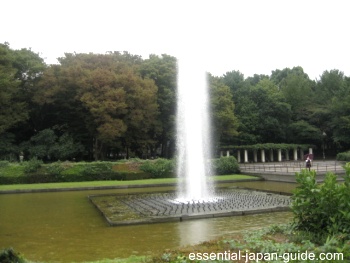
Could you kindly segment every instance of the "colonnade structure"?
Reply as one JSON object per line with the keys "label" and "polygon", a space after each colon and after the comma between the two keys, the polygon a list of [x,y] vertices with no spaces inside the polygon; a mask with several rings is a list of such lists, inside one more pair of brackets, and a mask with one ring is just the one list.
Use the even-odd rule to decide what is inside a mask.
{"label": "colonnade structure", "polygon": [[[285,161],[294,161],[303,160],[306,154],[313,154],[313,145],[299,144],[282,144],[266,143],[264,144],[247,145],[233,146],[224,146],[220,147],[220,156],[229,156],[232,154],[236,155],[237,160],[239,163],[260,162],[272,162],[276,161],[280,162]],[[242,152],[243,154],[243,159],[242,156]],[[289,154],[292,153],[292,156]]]}

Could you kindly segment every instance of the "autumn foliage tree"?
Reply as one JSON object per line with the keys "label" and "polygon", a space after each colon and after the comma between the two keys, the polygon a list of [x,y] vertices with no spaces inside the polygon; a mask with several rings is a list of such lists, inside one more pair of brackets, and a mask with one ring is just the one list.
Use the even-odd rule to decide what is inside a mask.
{"label": "autumn foliage tree", "polygon": [[[59,63],[54,65],[46,65],[41,57],[29,49],[12,50],[8,43],[0,44],[0,158],[15,160],[23,150],[27,159],[31,156],[50,156],[55,159],[70,159],[101,160],[111,157],[115,158],[132,157],[148,158],[158,156],[172,158],[175,146],[175,134],[177,74],[177,59],[169,55],[151,55],[146,59],[124,52],[108,52],[104,54],[68,53],[58,59]],[[311,80],[301,66],[290,68],[276,69],[269,75],[255,75],[246,78],[240,71],[232,70],[220,77],[209,76],[212,128],[215,146],[226,145],[247,145],[261,143],[290,143],[299,144],[310,143],[334,153],[339,150],[344,151],[350,148],[350,78],[337,69],[325,70],[318,80]],[[51,134],[55,139],[46,152],[41,150],[48,144],[45,140]]]}
{"label": "autumn foliage tree", "polygon": [[38,86],[38,90],[35,100],[42,108],[53,107],[61,113],[57,115],[55,121],[62,125],[68,125],[67,129],[72,131],[76,134],[82,134],[76,130],[85,127],[85,140],[90,141],[90,151],[95,159],[104,159],[108,153],[116,149],[124,149],[128,152],[130,148],[137,149],[141,148],[146,150],[154,143],[150,137],[150,133],[155,130],[155,122],[158,111],[156,100],[157,88],[152,80],[140,77],[137,71],[137,63],[139,59],[137,56],[131,56],[127,53],[110,53],[105,55],[93,54],[68,54],[60,60],[61,65],[55,65],[49,68]]}

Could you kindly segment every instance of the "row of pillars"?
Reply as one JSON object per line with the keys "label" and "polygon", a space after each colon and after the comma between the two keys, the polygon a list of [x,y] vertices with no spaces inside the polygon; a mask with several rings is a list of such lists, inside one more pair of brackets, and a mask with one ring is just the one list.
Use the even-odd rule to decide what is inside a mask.
{"label": "row of pillars", "polygon": [[[266,162],[265,148],[260,150],[261,158],[261,162]],[[280,162],[282,161],[282,149],[277,149],[277,161]],[[248,155],[248,151],[249,150],[245,149],[243,150],[244,154],[244,163],[248,163],[249,162]],[[298,160],[298,149],[293,149],[293,160],[296,161]],[[274,161],[274,153],[272,149],[270,149],[269,152],[269,161],[272,162]],[[254,162],[258,162],[258,150],[254,150],[253,153]],[[237,160],[239,163],[242,162],[241,157],[241,150],[237,150]],[[285,155],[285,160],[290,161],[289,150],[285,150],[286,157]],[[300,160],[304,158],[304,152],[301,148],[299,151],[300,156]],[[309,147],[309,154],[313,154],[313,149]],[[228,149],[226,152],[226,156],[230,156],[230,152]],[[220,155],[224,157],[224,153],[222,150],[220,154]]]}

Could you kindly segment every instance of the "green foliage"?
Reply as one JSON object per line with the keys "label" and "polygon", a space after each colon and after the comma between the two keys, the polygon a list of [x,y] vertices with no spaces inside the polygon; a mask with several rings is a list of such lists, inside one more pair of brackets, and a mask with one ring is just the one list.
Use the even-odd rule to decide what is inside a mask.
{"label": "green foliage", "polygon": [[[55,160],[65,160],[75,158],[77,154],[86,160],[105,160],[109,154],[131,154],[140,157],[145,157],[150,151],[153,157],[158,149],[162,156],[171,158],[174,151],[176,102],[176,58],[165,54],[160,56],[154,55],[144,60],[139,56],[118,52],[109,52],[105,54],[67,54],[59,60],[60,64],[47,66],[39,55],[27,49],[14,50],[6,43],[0,45],[0,159],[17,160],[20,151],[25,150],[25,158],[36,156],[40,159]],[[217,145],[227,144],[250,145],[265,143],[315,144],[320,149],[324,142],[330,151],[339,146],[345,148],[350,146],[350,79],[337,69],[323,72],[318,80],[312,82],[301,67],[275,69],[270,76],[256,75],[246,78],[238,71],[227,72],[221,77],[210,76],[210,97],[214,139]],[[31,135],[32,139],[25,149],[18,147],[25,142],[29,142]],[[52,127],[62,127],[53,134],[49,132]],[[156,145],[162,145],[161,150]]]}
{"label": "green foliage", "polygon": [[0,251],[0,262],[3,263],[25,263],[26,261],[21,254],[17,252],[12,248],[7,248]]}
{"label": "green foliage", "polygon": [[8,161],[0,161],[0,168],[6,167],[9,166],[10,162]]}
{"label": "green foliage", "polygon": [[17,163],[10,163],[4,167],[0,167],[0,184],[16,184],[62,182],[102,181],[107,180],[131,180],[148,179],[151,175],[138,169],[138,168],[143,161],[139,161],[131,163],[126,167],[124,161],[116,162],[56,162],[48,164],[44,164],[41,160],[34,159],[21,164]]}
{"label": "green foliage", "polygon": [[55,162],[50,164],[45,167],[47,172],[51,175],[52,175],[57,178],[59,178],[64,170],[65,169],[61,162]]}
{"label": "green foliage", "polygon": [[54,152],[53,148],[52,147],[55,143],[57,139],[57,137],[52,129],[46,129],[39,132],[30,139],[30,143],[31,145],[28,150],[30,154],[31,157],[35,157],[39,159],[49,158]]}
{"label": "green foliage", "polygon": [[[350,258],[350,244],[340,240],[335,236],[331,236],[325,240],[323,244],[317,244],[309,240],[307,235],[303,237],[300,241],[294,241],[294,236],[300,234],[292,228],[290,224],[285,225],[273,225],[269,227],[252,231],[248,231],[242,232],[243,236],[225,237],[216,240],[204,242],[193,247],[187,247],[183,249],[169,251],[168,250],[157,255],[151,257],[145,262],[152,263],[161,263],[165,262],[176,263],[205,262],[202,260],[197,260],[193,261],[188,258],[188,254],[192,252],[199,252],[201,253],[211,251],[215,253],[217,251],[221,252],[226,251],[236,252],[240,251],[245,254],[247,262],[269,262],[273,263],[288,262],[311,263],[311,260],[306,257],[306,254],[310,255],[312,252],[316,259],[319,258],[321,253],[337,253],[333,255],[340,258],[325,261],[317,260],[312,260],[313,263],[332,262],[348,262]],[[209,261],[213,263],[230,262],[235,260],[225,260],[218,259]],[[259,261],[256,253],[261,255]],[[252,255],[257,257],[248,259]],[[304,256],[300,256],[303,252]],[[264,259],[261,258],[264,255]]]}
{"label": "green foliage", "polygon": [[239,165],[235,157],[231,156],[227,157],[222,157],[213,160],[213,165],[214,173],[217,175],[222,175],[239,173],[240,172],[239,167]]}
{"label": "green foliage", "polygon": [[23,122],[29,118],[28,109],[27,104],[23,98],[23,91],[21,88],[23,81],[21,73],[25,73],[18,66],[18,51],[12,50],[10,48],[7,44],[0,44],[0,114],[0,135],[16,125]]}
{"label": "green foliage", "polygon": [[73,158],[84,151],[84,148],[82,144],[75,142],[73,138],[70,134],[66,133],[63,134],[63,135],[59,137],[57,142],[54,145],[52,154],[54,159],[63,161],[68,160],[71,158]]}
{"label": "green foliage", "polygon": [[298,186],[294,193],[291,207],[294,214],[294,220],[295,228],[298,230],[310,232],[320,236],[329,235],[343,235],[348,238],[350,237],[350,166],[349,162],[345,167],[347,173],[345,177],[345,182],[341,183],[337,182],[336,177],[333,173],[327,173],[323,184],[318,184],[315,177],[316,175],[315,171],[310,171],[304,170],[300,173],[296,173]]}
{"label": "green foliage", "polygon": [[109,162],[93,162],[91,163],[85,163],[80,173],[85,180],[93,180],[98,177],[101,178],[101,177],[107,180],[113,179],[112,178],[113,173],[112,167],[113,163]]}
{"label": "green foliage", "polygon": [[350,161],[350,151],[346,151],[348,152],[342,152],[337,154],[336,159],[339,161]]}
{"label": "green foliage", "polygon": [[319,128],[314,125],[311,124],[304,120],[299,120],[301,121],[296,121],[289,125],[289,131],[293,139],[293,141],[298,141],[302,143],[320,143],[322,140],[322,132]]}
{"label": "green foliage", "polygon": [[150,160],[147,161],[143,163],[139,168],[143,171],[151,174],[153,178],[162,178],[169,177],[172,175],[174,168],[174,162],[175,161],[166,159],[160,158],[159,159],[150,161]]}
{"label": "green foliage", "polygon": [[226,141],[232,141],[233,137],[238,135],[237,129],[239,124],[238,125],[238,120],[234,113],[235,106],[233,100],[229,87],[225,85],[216,78],[212,77],[210,79],[210,84],[211,104],[213,128],[213,133],[215,136],[217,143]]}
{"label": "green foliage", "polygon": [[24,172],[28,174],[29,173],[33,173],[38,171],[38,169],[42,167],[43,163],[43,161],[36,158],[32,158],[32,159],[26,162],[24,162]]}
{"label": "green foliage", "polygon": [[39,159],[54,160],[66,160],[75,156],[83,151],[83,146],[79,143],[74,142],[73,138],[70,134],[66,133],[58,137],[53,129],[44,129],[35,135],[31,137],[30,141],[22,145],[30,154],[31,157],[35,157]]}
{"label": "green foliage", "polygon": [[260,144],[248,145],[237,145],[223,146],[219,148],[224,149],[233,149],[231,148],[238,149],[257,150],[262,150],[260,149],[268,150],[273,149],[271,150],[276,150],[280,149],[282,150],[301,149],[306,150],[310,147],[313,147],[313,145],[307,144],[294,144],[276,143],[258,143]]}

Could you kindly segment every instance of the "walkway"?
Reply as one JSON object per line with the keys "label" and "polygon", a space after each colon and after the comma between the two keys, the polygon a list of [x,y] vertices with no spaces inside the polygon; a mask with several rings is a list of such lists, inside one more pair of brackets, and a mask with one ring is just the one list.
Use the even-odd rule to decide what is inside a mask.
{"label": "walkway", "polygon": [[[242,174],[262,176],[266,180],[274,181],[289,182],[296,182],[295,173],[299,172],[303,169],[305,169],[305,161],[285,161],[283,162],[257,163],[240,163],[240,169]],[[319,181],[323,181],[326,173],[328,172],[332,172],[339,175],[341,181],[341,176],[345,174],[345,171],[343,167],[344,162],[334,161],[324,161],[313,161],[311,169],[316,171],[316,179]]]}

